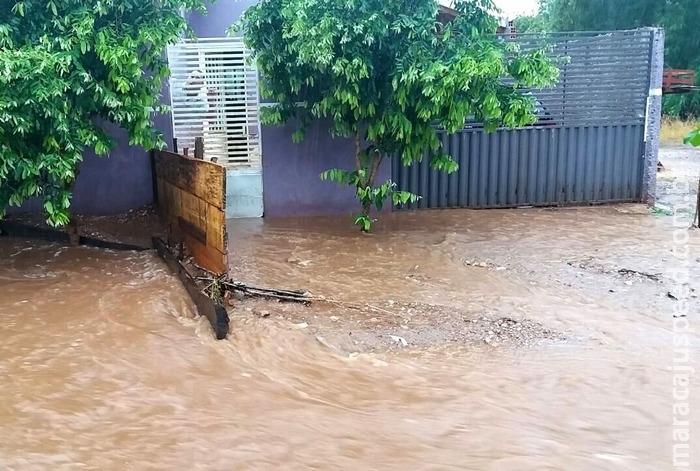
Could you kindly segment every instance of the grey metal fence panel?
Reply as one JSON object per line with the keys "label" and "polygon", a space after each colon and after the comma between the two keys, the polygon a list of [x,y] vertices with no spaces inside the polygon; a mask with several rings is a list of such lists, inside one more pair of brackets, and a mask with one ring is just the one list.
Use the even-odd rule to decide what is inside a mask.
{"label": "grey metal fence panel", "polygon": [[476,130],[449,135],[441,133],[441,139],[445,150],[457,160],[461,170],[451,175],[434,171],[430,166],[428,157],[410,167],[402,167],[395,159],[393,171],[401,189],[422,195],[422,199],[406,208],[446,208],[455,207],[488,208],[581,203],[632,202],[640,200],[642,179],[643,125],[624,124],[539,128],[533,128],[515,131],[500,130],[490,133]]}
{"label": "grey metal fence panel", "polygon": [[649,62],[652,38],[652,32],[648,29],[599,34],[585,34],[525,35],[515,40],[524,51],[539,47],[550,46],[554,48],[550,56],[560,61],[560,80],[556,87],[548,90],[531,90],[547,111],[547,115],[558,125],[593,124],[606,124],[611,122],[640,123],[644,121],[649,79]]}
{"label": "grey metal fence panel", "polygon": [[407,168],[401,166],[400,159],[392,159],[392,174],[397,187],[423,196],[418,202],[402,207],[408,209],[461,207],[482,208],[641,201],[644,166],[645,113],[649,90],[650,58],[653,34],[649,29],[599,34],[567,34],[521,37],[516,40],[524,50],[551,43],[554,57],[568,56],[569,61],[560,67],[560,82],[552,89],[532,91],[545,112],[539,125],[516,130],[500,129],[488,134],[477,124],[455,134],[439,133],[444,150],[459,163],[459,170],[450,176],[430,168],[430,155],[426,154],[421,162]]}

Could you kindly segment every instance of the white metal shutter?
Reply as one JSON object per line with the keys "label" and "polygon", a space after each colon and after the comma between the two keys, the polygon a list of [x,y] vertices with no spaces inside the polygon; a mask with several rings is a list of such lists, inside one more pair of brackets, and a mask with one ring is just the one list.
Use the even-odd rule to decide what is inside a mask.
{"label": "white metal shutter", "polygon": [[203,137],[205,148],[205,159],[216,157],[220,163],[232,168],[261,169],[258,82],[257,69],[245,63],[250,53],[245,47],[241,38],[185,40],[168,48],[168,59],[171,72],[170,89],[174,136],[178,141],[179,149],[189,148],[192,155],[195,137]]}

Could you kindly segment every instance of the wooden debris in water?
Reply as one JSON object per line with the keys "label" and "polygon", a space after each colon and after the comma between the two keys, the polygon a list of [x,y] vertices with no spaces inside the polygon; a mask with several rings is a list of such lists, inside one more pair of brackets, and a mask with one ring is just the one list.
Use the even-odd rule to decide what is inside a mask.
{"label": "wooden debris in water", "polygon": [[297,290],[292,290],[274,289],[251,286],[244,283],[231,281],[224,276],[216,278],[206,277],[198,277],[198,280],[208,284],[206,290],[209,295],[222,292],[238,292],[245,296],[254,297],[259,297],[269,299],[277,299],[282,301],[299,302],[307,304],[311,302],[312,298],[308,293]]}

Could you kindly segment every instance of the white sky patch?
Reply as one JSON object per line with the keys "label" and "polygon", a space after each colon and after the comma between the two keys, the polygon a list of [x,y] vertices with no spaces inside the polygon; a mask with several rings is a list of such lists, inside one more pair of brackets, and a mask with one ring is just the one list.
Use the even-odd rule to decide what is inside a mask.
{"label": "white sky patch", "polygon": [[538,0],[494,0],[494,2],[504,13],[509,19],[522,14],[532,14],[536,12],[539,6]]}
{"label": "white sky patch", "polygon": [[[507,19],[512,19],[519,15],[526,14],[533,14],[538,10],[539,4],[539,0],[493,0],[497,7],[502,10]],[[439,3],[449,6],[453,5],[453,0],[439,0]]]}

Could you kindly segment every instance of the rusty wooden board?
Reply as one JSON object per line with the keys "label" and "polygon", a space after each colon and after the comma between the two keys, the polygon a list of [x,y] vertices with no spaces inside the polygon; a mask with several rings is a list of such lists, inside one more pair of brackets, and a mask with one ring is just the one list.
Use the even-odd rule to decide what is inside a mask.
{"label": "rusty wooden board", "polygon": [[173,241],[183,241],[188,250],[199,265],[217,274],[228,273],[228,255],[225,211],[226,175],[226,168],[221,165],[168,152],[154,151],[154,162],[156,189],[159,210],[164,218],[168,221]]}

